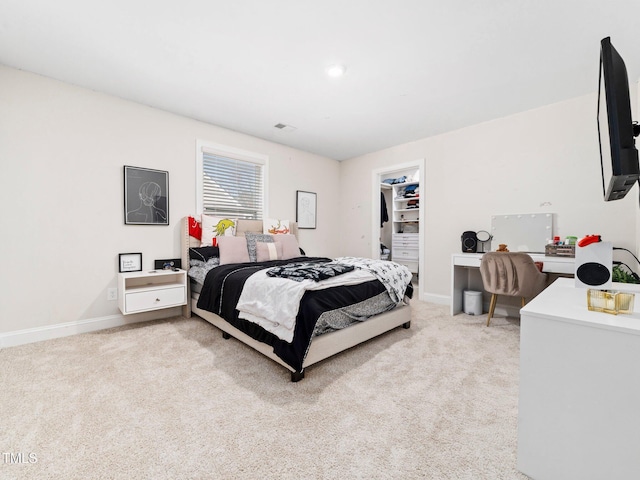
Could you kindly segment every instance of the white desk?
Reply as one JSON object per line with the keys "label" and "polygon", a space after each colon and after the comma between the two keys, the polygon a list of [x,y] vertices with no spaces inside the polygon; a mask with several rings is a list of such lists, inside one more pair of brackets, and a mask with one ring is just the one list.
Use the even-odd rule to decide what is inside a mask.
{"label": "white desk", "polygon": [[[464,290],[484,291],[483,285],[479,270],[482,253],[460,253],[452,255],[451,292],[451,316],[463,311],[463,294]],[[569,275],[573,276],[575,271],[575,259],[569,257],[547,256],[543,254],[529,254],[536,261],[543,262],[543,272],[562,275]]]}
{"label": "white desk", "polygon": [[636,292],[635,310],[632,315],[611,315],[587,310],[586,289],[575,288],[572,279],[560,278],[521,310],[519,406],[517,468],[533,479],[562,480],[640,479],[640,285],[616,284],[613,289]]}

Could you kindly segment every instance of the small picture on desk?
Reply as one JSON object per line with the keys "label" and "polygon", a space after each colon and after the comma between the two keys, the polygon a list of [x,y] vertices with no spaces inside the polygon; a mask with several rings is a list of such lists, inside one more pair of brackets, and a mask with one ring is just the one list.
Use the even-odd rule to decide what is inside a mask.
{"label": "small picture on desk", "polygon": [[142,271],[142,253],[120,253],[119,256],[119,273],[128,272],[133,272]]}

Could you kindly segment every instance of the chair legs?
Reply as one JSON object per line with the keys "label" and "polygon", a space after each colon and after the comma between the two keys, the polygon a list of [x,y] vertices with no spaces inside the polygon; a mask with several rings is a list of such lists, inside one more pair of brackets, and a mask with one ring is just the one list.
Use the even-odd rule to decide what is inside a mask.
{"label": "chair legs", "polygon": [[490,306],[487,321],[487,326],[489,326],[491,318],[493,316],[497,301],[497,294],[492,294],[490,302]]}
{"label": "chair legs", "polygon": [[[490,325],[490,321],[493,316],[495,309],[498,295],[496,294],[492,294],[490,302],[490,306],[486,325],[488,326]],[[521,297],[521,306],[524,307],[526,302],[525,297]]]}

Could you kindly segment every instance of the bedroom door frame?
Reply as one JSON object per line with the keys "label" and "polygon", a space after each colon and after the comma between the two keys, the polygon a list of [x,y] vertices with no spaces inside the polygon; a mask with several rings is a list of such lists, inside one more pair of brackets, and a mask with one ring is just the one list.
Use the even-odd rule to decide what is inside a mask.
{"label": "bedroom door frame", "polygon": [[424,257],[426,204],[424,198],[426,174],[425,169],[425,159],[421,158],[416,160],[388,166],[373,170],[372,175],[372,213],[371,217],[372,221],[371,238],[371,258],[375,259],[380,258],[380,187],[383,177],[404,170],[417,168],[418,172],[421,190],[421,197],[419,215],[419,241],[418,294],[418,299],[423,300],[424,271],[425,273]]}

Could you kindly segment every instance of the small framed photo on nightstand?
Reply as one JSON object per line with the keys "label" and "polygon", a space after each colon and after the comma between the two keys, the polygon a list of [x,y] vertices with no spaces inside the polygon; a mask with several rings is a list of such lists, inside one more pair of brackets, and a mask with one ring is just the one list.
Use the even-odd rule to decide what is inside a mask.
{"label": "small framed photo on nightstand", "polygon": [[119,256],[119,272],[134,272],[142,270],[142,253],[120,253]]}

